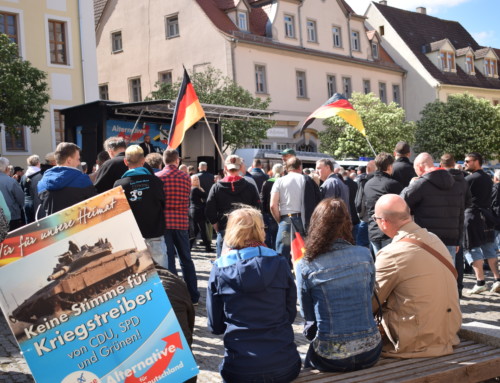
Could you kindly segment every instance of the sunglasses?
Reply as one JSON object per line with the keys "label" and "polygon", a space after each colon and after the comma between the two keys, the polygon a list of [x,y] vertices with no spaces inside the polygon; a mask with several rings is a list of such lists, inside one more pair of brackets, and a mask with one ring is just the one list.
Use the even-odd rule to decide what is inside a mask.
{"label": "sunglasses", "polygon": [[372,215],[371,217],[373,221],[377,222],[378,219],[382,220],[385,218],[374,216],[376,215]]}

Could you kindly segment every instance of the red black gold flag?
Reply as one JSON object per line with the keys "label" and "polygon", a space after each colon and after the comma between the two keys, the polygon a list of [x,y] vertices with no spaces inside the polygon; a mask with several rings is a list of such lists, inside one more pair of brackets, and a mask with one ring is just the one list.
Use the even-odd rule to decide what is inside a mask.
{"label": "red black gold flag", "polygon": [[172,120],[168,141],[168,149],[175,149],[180,145],[184,138],[185,132],[204,116],[205,114],[197,96],[186,69],[184,69],[184,75],[181,87],[180,88]]}
{"label": "red black gold flag", "polygon": [[300,132],[301,133],[317,118],[329,118],[335,116],[339,116],[365,136],[366,134],[362,120],[358,113],[355,111],[351,103],[342,95],[336,92],[327,102],[313,112],[305,121]]}
{"label": "red black gold flag", "polygon": [[305,244],[301,230],[297,228],[293,219],[291,219],[291,253],[292,263],[295,269],[296,264],[304,257],[305,251]]}

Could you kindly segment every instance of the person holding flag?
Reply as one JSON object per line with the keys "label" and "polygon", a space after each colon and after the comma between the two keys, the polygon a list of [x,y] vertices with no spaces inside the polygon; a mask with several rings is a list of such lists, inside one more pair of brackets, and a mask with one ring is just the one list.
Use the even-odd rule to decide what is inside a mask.
{"label": "person holding flag", "polygon": [[294,259],[296,280],[301,313],[305,320],[304,335],[311,341],[303,367],[310,367],[323,371],[353,371],[373,366],[379,358],[382,348],[381,336],[374,318],[371,301],[375,282],[375,266],[368,248],[353,245],[352,226],[348,208],[342,200],[328,197],[319,203],[312,216],[305,244],[305,250],[301,259]]}

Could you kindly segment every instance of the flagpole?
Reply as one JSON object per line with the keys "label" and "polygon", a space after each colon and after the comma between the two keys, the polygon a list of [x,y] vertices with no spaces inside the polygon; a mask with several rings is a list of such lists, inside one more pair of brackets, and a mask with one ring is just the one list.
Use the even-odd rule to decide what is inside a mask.
{"label": "flagpole", "polygon": [[375,156],[377,156],[377,154],[374,149],[369,140],[368,139],[368,138],[365,134],[365,137],[367,141],[367,142],[369,145]]}
{"label": "flagpole", "polygon": [[209,132],[213,140],[219,154],[221,159],[222,163],[224,163],[224,157],[222,153],[214,136],[208,121],[205,115],[204,116],[204,120],[207,126]]}

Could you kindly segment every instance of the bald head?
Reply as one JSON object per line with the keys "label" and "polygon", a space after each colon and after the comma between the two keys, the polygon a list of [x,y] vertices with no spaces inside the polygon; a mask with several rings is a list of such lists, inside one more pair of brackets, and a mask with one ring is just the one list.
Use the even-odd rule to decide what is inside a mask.
{"label": "bald head", "polygon": [[371,160],[367,163],[366,168],[366,173],[368,174],[373,173],[376,169],[376,165],[374,160]]}
{"label": "bald head", "polygon": [[404,225],[411,222],[411,217],[410,210],[403,198],[395,194],[386,194],[379,198],[375,206],[375,218],[380,229],[387,235],[392,238],[396,235],[397,231]]}
{"label": "bald head", "polygon": [[428,153],[424,152],[422,153],[421,153],[415,158],[414,163],[414,168],[417,175],[420,176],[426,172],[432,170],[434,167],[434,162],[432,156]]}

